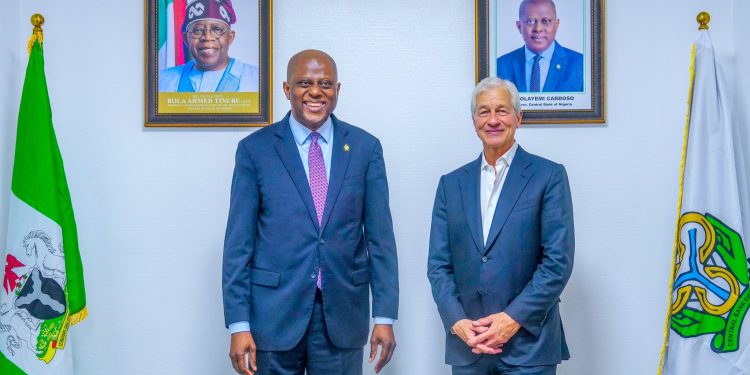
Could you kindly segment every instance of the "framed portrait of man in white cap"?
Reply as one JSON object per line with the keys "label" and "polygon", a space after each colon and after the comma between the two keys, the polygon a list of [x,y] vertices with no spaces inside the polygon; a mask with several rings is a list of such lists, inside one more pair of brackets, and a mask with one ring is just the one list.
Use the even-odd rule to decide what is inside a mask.
{"label": "framed portrait of man in white cap", "polygon": [[146,29],[146,57],[145,66],[146,126],[262,126],[271,123],[271,83],[272,73],[271,50],[271,22],[272,0],[147,0]]}

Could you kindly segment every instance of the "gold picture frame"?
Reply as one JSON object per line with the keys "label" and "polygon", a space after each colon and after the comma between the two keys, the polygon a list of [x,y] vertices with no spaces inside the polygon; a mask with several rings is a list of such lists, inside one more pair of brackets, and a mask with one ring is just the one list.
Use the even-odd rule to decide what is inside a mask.
{"label": "gold picture frame", "polygon": [[[219,8],[225,16],[228,8],[234,18],[230,27],[231,39],[216,37],[211,30],[202,30],[204,34],[187,34],[186,21],[197,13],[203,15],[207,2],[186,0],[145,0],[145,83],[145,127],[225,127],[264,126],[272,123],[272,50],[272,0],[230,1],[220,1],[210,4]],[[199,48],[219,50],[227,48],[229,63],[217,73],[198,68],[204,59],[192,57],[203,53]],[[212,39],[221,40],[217,47],[202,47],[197,43],[214,43]]]}
{"label": "gold picture frame", "polygon": [[[567,124],[574,123],[593,124],[606,122],[605,37],[604,0],[554,0],[556,16],[559,23],[552,34],[554,42],[542,52],[532,52],[534,48],[543,49],[531,45],[531,24],[536,25],[536,16],[527,16],[529,7],[520,8],[522,0],[475,0],[475,18],[476,82],[487,76],[494,75],[512,81],[520,90],[524,124]],[[548,64],[542,71],[544,85],[533,88],[529,79],[534,53],[544,56],[547,51]],[[521,23],[521,11],[523,9],[526,25]],[[536,32],[544,32],[540,27]]]}

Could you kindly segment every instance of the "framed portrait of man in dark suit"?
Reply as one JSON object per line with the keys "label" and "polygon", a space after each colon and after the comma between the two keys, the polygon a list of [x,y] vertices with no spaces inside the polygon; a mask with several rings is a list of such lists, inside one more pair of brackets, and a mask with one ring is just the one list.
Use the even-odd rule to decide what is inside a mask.
{"label": "framed portrait of man in dark suit", "polygon": [[525,123],[600,123],[605,121],[604,38],[603,0],[476,0],[476,81],[488,76],[495,76],[514,82],[521,96],[521,102]]}
{"label": "framed portrait of man in dark suit", "polygon": [[271,123],[271,79],[272,75],[271,44],[272,0],[146,0],[145,104],[146,126],[261,126]]}

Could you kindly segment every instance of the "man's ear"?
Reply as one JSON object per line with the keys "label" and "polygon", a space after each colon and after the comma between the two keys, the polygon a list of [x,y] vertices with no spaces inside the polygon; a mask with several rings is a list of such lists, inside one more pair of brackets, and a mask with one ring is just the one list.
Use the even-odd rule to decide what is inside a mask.
{"label": "man's ear", "polygon": [[288,82],[284,81],[283,84],[283,90],[285,94],[287,99],[290,100],[291,98],[291,88]]}

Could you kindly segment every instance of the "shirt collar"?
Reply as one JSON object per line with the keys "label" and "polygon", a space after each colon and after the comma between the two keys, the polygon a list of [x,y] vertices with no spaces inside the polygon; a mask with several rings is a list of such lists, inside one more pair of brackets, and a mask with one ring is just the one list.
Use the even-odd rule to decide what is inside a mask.
{"label": "shirt collar", "polygon": [[[301,146],[310,138],[311,130],[307,128],[295,119],[293,115],[289,115],[289,121],[291,130],[297,144]],[[320,139],[326,144],[331,138],[333,128],[333,124],[330,115],[323,124],[317,131],[320,135]]]}
{"label": "shirt collar", "polygon": [[[518,143],[514,141],[514,142],[510,149],[498,159],[498,162],[500,159],[504,159],[508,166],[510,166],[518,148]],[[479,170],[484,170],[488,168],[494,169],[495,167],[488,164],[485,157],[484,153],[483,151],[481,158],[482,162],[481,163],[481,169]],[[498,164],[496,160],[496,165]]]}
{"label": "shirt collar", "polygon": [[[552,41],[554,42],[545,50],[541,52],[543,53],[538,54],[544,59],[551,61],[552,56],[554,52],[556,45],[556,41]],[[528,49],[528,47],[524,47],[525,51],[525,57],[527,62],[533,60],[533,59],[536,55],[536,54]]]}

